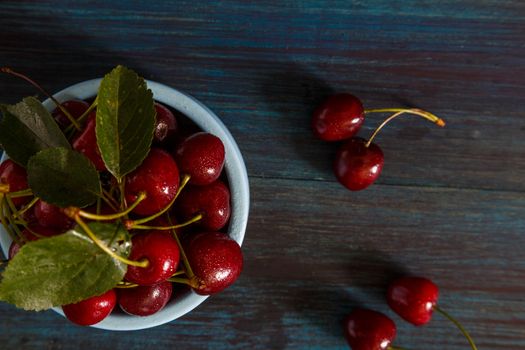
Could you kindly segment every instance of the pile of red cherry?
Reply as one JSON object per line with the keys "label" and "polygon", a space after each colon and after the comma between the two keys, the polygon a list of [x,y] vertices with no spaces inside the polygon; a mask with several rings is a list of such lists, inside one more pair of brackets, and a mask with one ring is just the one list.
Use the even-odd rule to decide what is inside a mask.
{"label": "pile of red cherry", "polygon": [[[417,109],[390,108],[365,110],[360,100],[356,97],[346,92],[328,97],[315,111],[312,120],[312,128],[315,135],[323,141],[336,141],[347,140],[339,149],[334,164],[334,172],[338,181],[347,188],[354,191],[365,189],[373,183],[379,176],[383,167],[384,157],[380,147],[371,142],[379,131],[391,120],[403,114],[410,114],[422,117],[440,126],[444,126],[445,122],[429,112]],[[390,307],[405,320],[415,325],[422,325],[428,323],[434,310],[438,311],[454,323],[467,339],[472,348],[476,350],[476,346],[468,333],[458,321],[436,305],[438,294],[438,287],[428,279],[420,277],[403,277],[394,281],[390,286],[387,293],[387,301]],[[390,345],[396,334],[396,327],[393,321],[384,314],[368,309],[355,309],[346,319],[344,323],[344,330],[346,339],[351,348],[355,350],[401,350],[402,348]],[[361,127],[367,113],[393,113],[374,132],[368,141],[355,136]]]}
{"label": "pile of red cherry", "polygon": [[[329,97],[315,110],[312,120],[312,128],[315,135],[323,141],[336,141],[347,140],[342,145],[337,153],[333,167],[337,180],[347,188],[353,191],[363,190],[376,181],[382,170],[384,162],[384,156],[380,146],[371,142],[377,134],[390,120],[405,114],[420,116],[440,126],[444,126],[445,122],[431,113],[418,109],[395,108],[375,109],[365,110],[360,100],[356,97],[347,93],[341,93]],[[371,136],[368,141],[355,136],[365,121],[365,115],[370,113],[394,113],[381,124]]]}
{"label": "pile of red cherry", "polygon": [[[125,177],[124,195],[127,203],[135,203],[141,194],[146,196],[122,222],[132,235],[129,260],[137,262],[148,262],[143,266],[128,266],[124,279],[117,287],[99,296],[95,296],[77,303],[62,306],[67,319],[79,325],[92,325],[101,321],[110,314],[117,304],[128,314],[143,316],[151,315],[162,309],[172,297],[173,283],[179,282],[190,286],[197,294],[208,295],[219,292],[234,283],[242,270],[243,260],[240,245],[221,230],[226,227],[230,217],[230,192],[223,175],[225,149],[221,140],[208,132],[196,132],[187,136],[173,113],[163,105],[155,102],[156,118],[153,145],[146,158],[139,167]],[[32,196],[11,198],[16,210],[22,210],[26,225],[21,228],[22,240],[12,244],[9,250],[9,259],[14,258],[23,243],[60,234],[73,227],[75,222],[66,210]],[[87,157],[95,166],[101,177],[108,179],[104,184],[104,192],[113,194],[110,198],[117,196],[116,184],[107,173],[97,145],[95,129],[95,109],[89,115],[82,130],[74,134],[70,142],[73,148]],[[26,169],[9,159],[0,164],[0,184],[8,185],[9,193],[28,189]],[[112,214],[118,210],[118,199],[114,198],[114,206],[110,201],[98,208],[90,207],[81,210],[83,216],[97,220],[97,215]],[[75,119],[80,117],[91,107],[86,101],[70,100],[61,104]],[[66,131],[71,122],[61,110],[57,109],[52,113],[61,128]],[[176,225],[177,231],[165,229]]]}

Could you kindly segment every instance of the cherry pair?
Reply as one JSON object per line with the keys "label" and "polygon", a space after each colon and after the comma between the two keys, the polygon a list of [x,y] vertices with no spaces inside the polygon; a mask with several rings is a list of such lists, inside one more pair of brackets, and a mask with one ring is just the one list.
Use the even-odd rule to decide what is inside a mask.
{"label": "cherry pair", "polygon": [[[437,287],[430,279],[409,276],[396,279],[390,285],[387,292],[387,302],[391,309],[408,322],[417,326],[424,325],[430,321],[434,310],[439,312],[455,324],[467,339],[472,349],[477,350],[473,340],[461,324],[444,311],[438,307],[437,302],[439,292]],[[367,309],[356,309],[345,319],[344,328],[345,336],[348,343],[353,350],[401,350],[402,348],[391,345],[396,335],[396,326],[390,318],[379,312]]]}
{"label": "cherry pair", "polygon": [[[315,135],[323,141],[336,141],[347,140],[338,150],[333,167],[337,180],[347,188],[354,191],[365,189],[373,183],[380,176],[384,163],[384,156],[380,146],[371,142],[379,131],[391,120],[403,114],[410,114],[422,117],[440,126],[446,125],[443,120],[428,112],[417,109],[404,109],[394,108],[365,110],[360,100],[356,97],[347,93],[341,93],[332,96],[325,100],[313,113],[312,128]],[[368,140],[363,139],[355,136],[360,129],[367,113],[394,113],[379,126]]]}

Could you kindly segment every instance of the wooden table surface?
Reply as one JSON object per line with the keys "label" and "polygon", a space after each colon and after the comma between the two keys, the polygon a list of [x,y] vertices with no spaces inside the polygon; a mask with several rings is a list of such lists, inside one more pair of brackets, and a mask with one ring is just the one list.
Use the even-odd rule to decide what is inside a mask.
{"label": "wooden table surface", "polygon": [[[386,306],[385,287],[393,277],[407,273],[428,276],[440,286],[440,305],[464,323],[481,349],[525,349],[525,115],[525,3],[521,1],[347,1],[112,1],[0,1],[0,62],[29,75],[53,92],[75,83],[103,75],[117,64],[124,64],[146,77],[180,89],[198,98],[219,115],[236,139],[247,164],[251,189],[251,211],[244,245],[245,269],[236,284],[176,321],[148,330],[122,333],[75,326],[52,311],[38,313],[24,312],[0,303],[0,349],[346,349],[340,321],[357,305],[387,313],[398,326],[397,345],[412,349],[468,349],[468,344],[450,322],[436,314],[431,323],[419,329],[404,322]],[[330,166],[338,145],[315,140],[310,131],[310,114],[320,100],[334,92],[350,92],[360,97],[367,108],[413,106],[431,111],[448,121],[444,130],[414,117],[392,123],[377,139],[385,154],[384,171],[375,185],[361,192],[348,192],[335,179]],[[1,102],[12,103],[36,92],[32,87],[9,76],[0,76]],[[359,134],[366,138],[383,117],[372,114]]]}

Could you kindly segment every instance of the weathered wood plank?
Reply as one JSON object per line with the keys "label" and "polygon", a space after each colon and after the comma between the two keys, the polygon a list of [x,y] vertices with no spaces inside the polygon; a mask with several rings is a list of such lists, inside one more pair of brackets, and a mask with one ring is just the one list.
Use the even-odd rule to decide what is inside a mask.
{"label": "weathered wood plank", "polygon": [[[0,348],[10,349],[125,349],[177,347],[183,349],[346,349],[340,327],[341,318],[356,304],[373,308],[391,315],[399,326],[398,345],[411,349],[466,349],[466,343],[447,321],[437,316],[428,327],[416,328],[407,325],[388,310],[383,299],[384,286],[394,275],[405,272],[424,274],[441,285],[441,305],[464,322],[482,349],[525,349],[525,265],[520,249],[524,246],[525,212],[525,120],[523,114],[525,66],[525,3],[520,1],[422,1],[416,2],[368,1],[221,1],[211,2],[177,1],[135,2],[115,1],[64,2],[4,1],[0,2],[0,65],[10,65],[28,74],[53,92],[79,81],[101,76],[118,63],[134,68],[145,76],[191,93],[215,111],[232,131],[245,157],[252,185],[252,211],[245,243],[246,269],[237,284],[178,321],[152,329],[123,334],[73,326],[54,313],[26,313],[0,303]],[[449,125],[443,130],[418,120],[399,120],[378,136],[387,160],[378,185],[359,193],[349,193],[334,181],[330,166],[337,146],[314,140],[309,129],[311,111],[322,98],[335,91],[353,91],[368,107],[413,106],[427,109],[445,118]],[[10,77],[0,76],[1,102],[15,102],[35,89]],[[370,116],[361,134],[366,137],[381,120],[380,116]]]}

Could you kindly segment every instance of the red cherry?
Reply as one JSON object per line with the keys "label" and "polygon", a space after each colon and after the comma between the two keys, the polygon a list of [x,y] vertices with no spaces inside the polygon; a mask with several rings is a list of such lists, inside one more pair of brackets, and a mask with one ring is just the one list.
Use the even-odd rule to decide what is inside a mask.
{"label": "red cherry", "polygon": [[8,259],[11,260],[17,254],[21,247],[21,243],[19,243],[15,241],[13,241],[10,246],[8,252]]}
{"label": "red cherry", "polygon": [[140,316],[146,316],[151,315],[161,310],[167,304],[171,297],[173,288],[172,283],[168,281],[164,281],[153,285],[119,289],[118,294],[118,298],[119,304],[122,310],[129,314]]}
{"label": "red cherry", "polygon": [[179,172],[177,164],[171,156],[166,151],[156,148],[152,148],[148,155],[141,165],[126,177],[125,190],[125,197],[128,205],[133,203],[141,192],[146,192],[147,197],[132,211],[140,215],[151,215],[158,212],[170,203],[175,196],[179,186]]}
{"label": "red cherry", "polygon": [[211,183],[218,179],[224,166],[225,156],[225,150],[222,141],[217,137],[209,133],[203,132],[199,132],[188,137],[177,147],[176,154],[176,160],[180,167],[182,172],[191,176],[190,183],[197,185],[206,185]]}
{"label": "red cherry", "polygon": [[47,228],[42,226],[37,223],[30,223],[28,227],[21,231],[22,240],[18,243],[14,241],[11,243],[8,253],[9,259],[12,259],[18,252],[24,244],[30,241],[35,241],[41,238],[49,237],[57,235],[62,233],[53,228]]}
{"label": "red cherry", "polygon": [[151,232],[136,234],[132,239],[132,246],[129,260],[139,261],[145,259],[149,262],[147,267],[128,266],[127,272],[124,278],[129,281],[141,285],[150,285],[158,283],[165,280],[170,277],[176,272],[180,257],[180,251],[177,242],[170,232],[166,231],[149,231]]}
{"label": "red cherry", "polygon": [[340,93],[332,96],[325,100],[314,112],[312,120],[312,127],[315,135],[319,138],[326,141],[333,141],[347,139],[355,135],[358,131],[363,123],[365,116],[363,106],[360,100],[356,97],[347,93]]}
{"label": "red cherry", "polygon": [[438,288],[431,280],[420,277],[401,277],[392,282],[388,288],[387,297],[387,301],[390,307],[405,320],[417,326],[425,324],[429,322],[432,316],[433,311],[436,305],[439,293]]}
{"label": "red cherry", "polygon": [[199,214],[203,215],[202,219],[198,221],[199,226],[208,230],[217,231],[224,227],[230,216],[230,191],[222,181],[218,180],[209,185],[203,186],[198,186],[188,185],[181,193],[176,202],[176,212],[180,221],[183,222],[189,220]]}
{"label": "red cherry", "polygon": [[364,189],[373,183],[379,176],[383,167],[384,159],[382,151],[376,144],[373,143],[366,147],[367,140],[355,137],[349,140],[341,146],[336,156],[334,164],[334,172],[338,181],[350,190],[356,191]]}
{"label": "red cherry", "polygon": [[65,316],[71,321],[76,324],[86,326],[98,323],[108,316],[111,312],[116,304],[117,299],[116,296],[116,292],[112,289],[101,295],[92,297],[79,302],[62,306]]}
{"label": "red cherry", "polygon": [[107,169],[102,159],[99,148],[97,143],[95,127],[96,127],[96,111],[92,111],[89,115],[84,129],[80,135],[79,135],[73,140],[72,145],[75,150],[85,155],[94,165],[97,171],[103,171],[107,170]]}
{"label": "red cherry", "polygon": [[367,309],[356,309],[345,319],[344,326],[344,331],[347,342],[353,350],[384,350],[389,348],[396,335],[396,326],[392,320],[382,313]]}
{"label": "red cherry", "polygon": [[38,223],[42,226],[48,228],[55,228],[59,230],[66,230],[70,228],[75,224],[73,220],[63,213],[62,208],[46,202],[39,200],[35,205],[34,210],[34,214],[36,218]]}
{"label": "red cherry", "polygon": [[[81,100],[69,100],[60,104],[70,113],[70,115],[76,119],[83,115],[83,113],[87,111],[90,105],[86,102]],[[52,114],[56,121],[59,126],[63,129],[71,124],[71,122],[67,116],[57,107],[52,113]]]}
{"label": "red cherry", "polygon": [[173,113],[167,108],[159,103],[155,103],[156,117],[156,121],[154,131],[154,142],[161,143],[171,138],[175,133],[177,129],[177,121]]}
{"label": "red cherry", "polygon": [[243,258],[241,249],[237,242],[224,233],[216,232],[205,232],[194,235],[186,242],[185,251],[190,265],[194,273],[203,284],[202,287],[195,289],[196,294],[206,295],[213,294],[221,291],[233,284],[240,274],[243,266]]}
{"label": "red cherry", "polygon": [[[21,166],[17,164],[10,159],[8,159],[0,164],[0,183],[9,185],[9,192],[15,192],[27,189],[28,188],[27,177],[27,173],[25,169]],[[17,208],[27,203],[31,200],[31,196],[24,197],[12,198],[13,203]]]}

